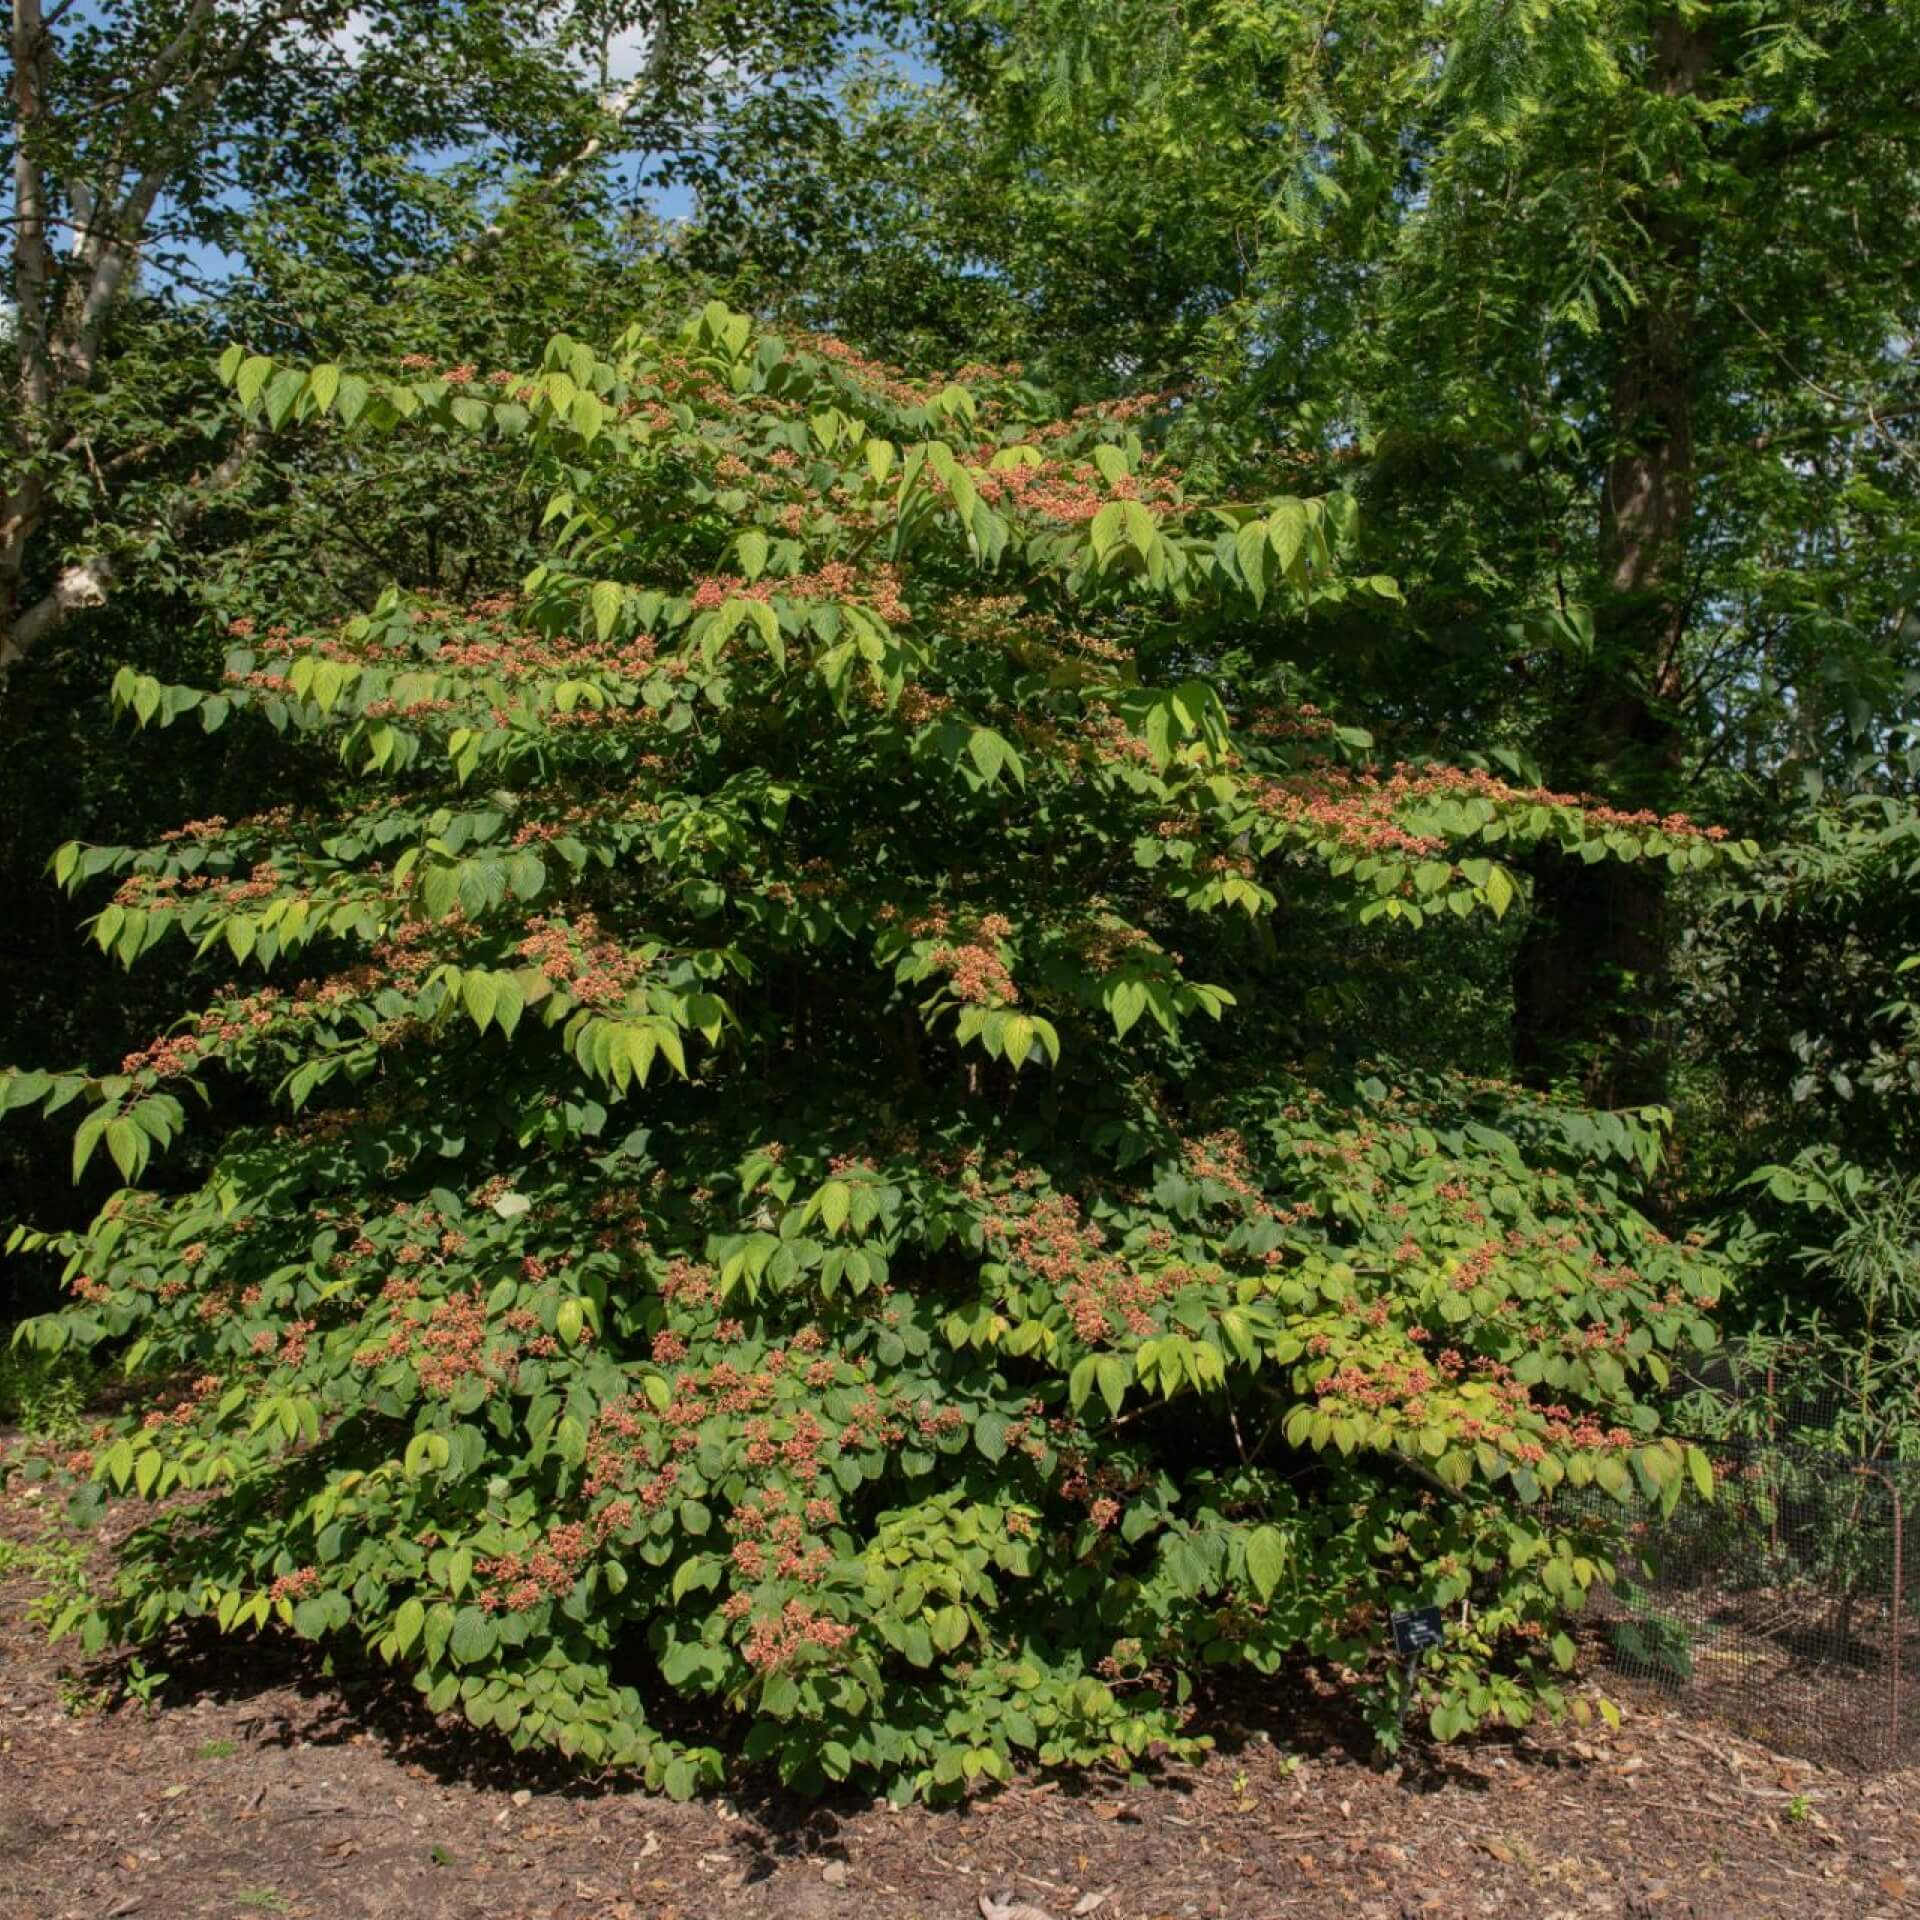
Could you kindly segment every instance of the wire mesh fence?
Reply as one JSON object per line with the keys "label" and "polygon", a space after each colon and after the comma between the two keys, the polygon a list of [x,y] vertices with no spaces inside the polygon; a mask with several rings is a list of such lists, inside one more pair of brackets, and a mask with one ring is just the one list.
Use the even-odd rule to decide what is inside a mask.
{"label": "wire mesh fence", "polygon": [[1920,1468],[1896,1463],[1865,1464],[1803,1448],[1769,1447],[1742,1441],[1720,1450],[1715,1504],[1682,1508],[1669,1520],[1653,1514],[1632,1522],[1613,1587],[1600,1597],[1614,1661],[1625,1675],[1684,1694],[1691,1706],[1780,1751],[1838,1763],[1880,1768],[1920,1761]]}
{"label": "wire mesh fence", "polygon": [[1776,1354],[1761,1372],[1723,1361],[1716,1378],[1696,1382],[1676,1413],[1689,1413],[1717,1470],[1713,1503],[1685,1502],[1669,1517],[1641,1508],[1628,1523],[1614,1582],[1597,1603],[1616,1667],[1628,1679],[1668,1690],[1703,1714],[1784,1752],[1832,1763],[1874,1768],[1920,1764],[1920,1462],[1861,1447],[1828,1383],[1782,1374]]}

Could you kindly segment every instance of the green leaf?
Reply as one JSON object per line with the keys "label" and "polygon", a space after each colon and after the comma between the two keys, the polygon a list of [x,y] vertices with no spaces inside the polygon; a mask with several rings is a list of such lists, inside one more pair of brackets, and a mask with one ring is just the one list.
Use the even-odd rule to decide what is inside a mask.
{"label": "green leaf", "polygon": [[950,1605],[933,1613],[928,1619],[928,1632],[934,1646],[942,1652],[951,1652],[961,1645],[967,1636],[970,1624],[965,1609],[955,1605]]}
{"label": "green leaf", "polygon": [[446,1582],[449,1593],[455,1598],[459,1598],[471,1580],[475,1563],[475,1557],[470,1549],[462,1547],[448,1554],[446,1566]]}
{"label": "green leaf", "polygon": [[116,1118],[110,1121],[106,1129],[106,1139],[109,1151],[124,1180],[131,1184],[144,1166],[150,1149],[146,1137],[129,1118]]}
{"label": "green leaf", "polygon": [[351,373],[343,373],[339,381],[335,411],[343,424],[350,427],[357,422],[364,412],[372,391],[364,378]]}
{"label": "green leaf", "polygon": [[426,1621],[426,1611],[419,1598],[409,1598],[397,1609],[392,1625],[398,1652],[406,1654],[420,1634]]}
{"label": "green leaf", "polygon": [[1077,1411],[1083,1406],[1095,1387],[1099,1356],[1090,1353],[1076,1363],[1069,1376],[1069,1398],[1071,1406]]}
{"label": "green leaf", "polygon": [[471,1665],[485,1659],[494,1652],[498,1638],[496,1628],[487,1614],[473,1606],[463,1606],[455,1615],[448,1645],[454,1661],[462,1665]]}
{"label": "green leaf", "polygon": [[1003,770],[1011,774],[1018,785],[1025,786],[1025,769],[1019,754],[1002,736],[989,728],[975,727],[968,736],[967,749],[969,756],[985,781],[991,784]]}
{"label": "green leaf", "polygon": [[598,639],[603,643],[610,638],[620,617],[624,602],[624,590],[618,583],[604,580],[596,583],[591,589],[590,602]]}
{"label": "green leaf", "polygon": [[462,994],[467,1010],[477,1029],[483,1032],[494,1016],[500,995],[499,984],[494,976],[478,971],[466,973],[462,982]]}
{"label": "green leaf", "polygon": [[1267,529],[1263,523],[1254,520],[1241,527],[1235,537],[1235,551],[1243,578],[1257,605],[1263,603],[1266,593],[1265,561],[1268,544]]}
{"label": "green leaf", "polygon": [[1148,993],[1145,983],[1135,978],[1123,978],[1109,983],[1105,990],[1105,1003],[1114,1021],[1116,1038],[1123,1038],[1148,1008]]}
{"label": "green leaf", "polygon": [[494,994],[493,1016],[502,1033],[510,1039],[514,1033],[525,1006],[524,992],[518,979],[513,974],[496,974],[491,977]]}
{"label": "green leaf", "polygon": [[776,612],[769,604],[759,601],[749,601],[747,605],[747,615],[777,667],[785,670],[785,644]]}
{"label": "green leaf", "polygon": [[1284,575],[1292,575],[1304,548],[1307,532],[1307,519],[1303,502],[1290,498],[1278,503],[1266,522],[1268,539],[1276,559],[1278,570]]}
{"label": "green leaf", "polygon": [[80,1180],[96,1146],[115,1117],[115,1110],[110,1106],[101,1106],[90,1112],[81,1122],[75,1133],[72,1160],[72,1177],[76,1183]]}
{"label": "green leaf", "polygon": [[589,444],[599,435],[605,424],[606,410],[603,402],[593,392],[579,391],[574,395],[569,410],[569,419],[575,431],[583,441]]}
{"label": "green leaf", "polygon": [[975,1444],[982,1455],[990,1461],[997,1462],[1004,1457],[1010,1423],[1004,1414],[992,1408],[981,1411],[975,1421],[973,1431]]}
{"label": "green leaf", "polygon": [[260,396],[273,370],[273,362],[269,357],[255,355],[248,358],[240,365],[234,383],[236,395],[243,409],[251,409]]}
{"label": "green leaf", "polygon": [[1127,502],[1113,501],[1105,504],[1095,514],[1089,527],[1089,540],[1096,562],[1103,563],[1109,554],[1126,540],[1128,535]]}
{"label": "green leaf", "polygon": [[306,386],[306,376],[297,368],[287,367],[275,372],[266,387],[264,398],[265,411],[270,425],[276,429],[282,425]]}
{"label": "green leaf", "polygon": [[1138,500],[1128,500],[1122,503],[1126,540],[1144,558],[1149,556],[1159,536],[1157,521],[1149,508]]}
{"label": "green leaf", "polygon": [[819,1214],[829,1233],[837,1235],[847,1223],[851,1205],[851,1191],[845,1183],[835,1180],[825,1184],[818,1195]]}
{"label": "green leaf", "polygon": [[1712,1500],[1715,1490],[1715,1478],[1710,1460],[1700,1446],[1689,1444],[1685,1450],[1686,1466],[1695,1489],[1702,1500]]}
{"label": "green leaf", "polygon": [[1287,1538],[1273,1526],[1262,1526],[1249,1535],[1246,1546],[1246,1561],[1249,1578],[1262,1601],[1270,1599],[1285,1572],[1289,1557]]}

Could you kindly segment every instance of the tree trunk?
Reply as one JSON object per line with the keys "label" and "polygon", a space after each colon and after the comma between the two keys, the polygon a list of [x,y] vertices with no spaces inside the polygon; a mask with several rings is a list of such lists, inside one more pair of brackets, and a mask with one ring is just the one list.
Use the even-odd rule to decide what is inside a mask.
{"label": "tree trunk", "polygon": [[[1686,743],[1675,700],[1689,609],[1686,567],[1695,478],[1691,338],[1704,233],[1697,218],[1675,206],[1682,182],[1669,173],[1649,212],[1642,301],[1619,318],[1611,409],[1612,448],[1599,510],[1598,595],[1593,661],[1578,677],[1549,763],[1552,780],[1628,808],[1670,812]],[[1610,1107],[1658,1101],[1666,1079],[1656,1022],[1669,953],[1664,864],[1586,863],[1544,852],[1534,865],[1534,911],[1515,965],[1515,1066],[1534,1085],[1576,1080],[1589,1101]],[[1663,10],[1650,24],[1648,85],[1669,99],[1698,94],[1710,68],[1713,47],[1706,25]]]}

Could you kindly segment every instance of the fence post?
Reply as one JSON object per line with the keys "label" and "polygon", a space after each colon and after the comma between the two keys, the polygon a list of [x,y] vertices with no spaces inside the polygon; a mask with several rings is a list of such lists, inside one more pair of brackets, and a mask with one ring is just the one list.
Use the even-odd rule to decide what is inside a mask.
{"label": "fence post", "polygon": [[1904,1744],[1902,1649],[1904,1587],[1903,1545],[1903,1513],[1900,1488],[1893,1476],[1872,1466],[1862,1466],[1858,1470],[1862,1476],[1878,1480],[1887,1488],[1892,1507],[1893,1546],[1892,1559],[1892,1590],[1890,1602],[1890,1707],[1892,1724],[1891,1759],[1897,1766]]}
{"label": "fence post", "polygon": [[1899,1487],[1890,1480],[1893,1502],[1893,1591],[1890,1626],[1892,1645],[1891,1691],[1894,1720],[1894,1758],[1897,1765],[1903,1754],[1905,1728],[1902,1707],[1902,1653],[1904,1580],[1902,1550],[1903,1513]]}
{"label": "fence post", "polygon": [[[1776,1383],[1776,1362],[1770,1354],[1767,1365],[1766,1388],[1767,1447],[1770,1464],[1774,1463],[1778,1445]],[[1777,1557],[1781,1548],[1778,1498],[1769,1498],[1769,1540],[1772,1551]]]}

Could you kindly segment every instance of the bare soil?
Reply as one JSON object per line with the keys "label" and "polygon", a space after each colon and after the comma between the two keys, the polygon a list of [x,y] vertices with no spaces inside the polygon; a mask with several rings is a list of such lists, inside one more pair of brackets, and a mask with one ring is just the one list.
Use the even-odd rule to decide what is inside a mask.
{"label": "bare soil", "polygon": [[[985,1914],[1005,1920],[1266,1920],[1267,1915],[1364,1919],[1757,1920],[1920,1915],[1920,1773],[1845,1774],[1794,1761],[1651,1700],[1631,1705],[1619,1733],[1551,1729],[1414,1755],[1393,1772],[1369,1765],[1362,1737],[1307,1679],[1235,1697],[1217,1712],[1215,1754],[1134,1784],[1121,1779],[1029,1779],[958,1810],[894,1809],[858,1798],[815,1804],[761,1790],[685,1806],[540,1762],[428,1715],[409,1689],[374,1674],[332,1675],[311,1647],[271,1634],[247,1644],[186,1636],[146,1659],[168,1676],[147,1706],[48,1643],[28,1612],[37,1587],[19,1563],[0,1582],[0,1920],[237,1920],[263,1914],[354,1920],[945,1920]],[[0,1540],[45,1540],[57,1529],[51,1499],[16,1484],[0,1495]]]}

